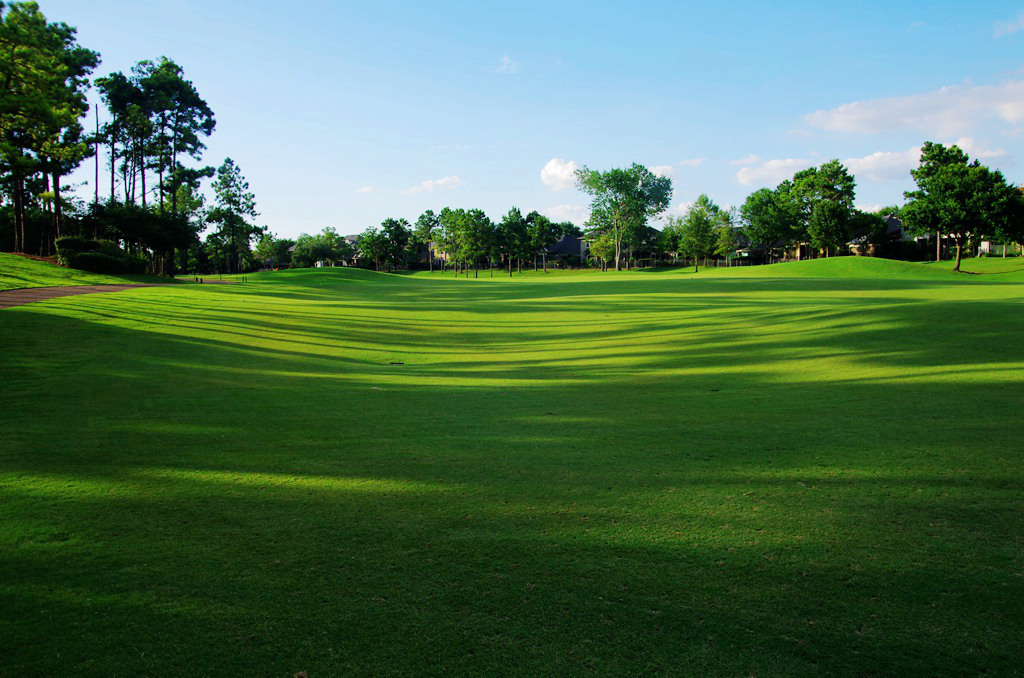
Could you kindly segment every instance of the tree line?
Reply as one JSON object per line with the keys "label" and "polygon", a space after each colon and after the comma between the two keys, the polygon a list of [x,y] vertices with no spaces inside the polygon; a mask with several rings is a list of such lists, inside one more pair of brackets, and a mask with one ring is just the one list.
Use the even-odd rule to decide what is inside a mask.
{"label": "tree line", "polygon": [[[433,269],[434,253],[441,254],[442,265],[463,273],[503,265],[520,271],[523,260],[545,261],[548,248],[563,235],[585,236],[589,245],[590,263],[603,269],[629,267],[639,255],[653,262],[682,260],[698,267],[713,258],[729,257],[741,246],[759,250],[766,262],[773,262],[803,244],[825,257],[841,252],[852,241],[881,247],[894,244],[885,217],[898,216],[906,233],[948,240],[956,250],[954,268],[959,270],[962,253],[968,243],[989,239],[1001,243],[1019,243],[1024,237],[1024,190],[1008,182],[1001,172],[983,166],[957,147],[925,142],[918,168],[910,171],[918,189],[905,192],[906,205],[867,212],[855,208],[856,180],[838,159],[799,171],[773,188],[756,189],[738,208],[725,209],[703,193],[680,215],[668,216],[660,231],[649,224],[667,211],[672,192],[671,178],[657,176],[640,164],[600,172],[585,167],[577,170],[577,187],[593,198],[585,232],[570,223],[555,224],[535,211],[525,215],[515,207],[494,224],[482,210],[443,208],[438,215],[428,209],[413,225],[404,219],[386,218],[379,228],[366,229],[354,243],[346,241],[330,228],[315,236],[300,235],[291,264],[299,266],[356,257],[370,266],[389,270],[417,263],[417,253],[428,252],[427,263]],[[286,262],[280,242],[268,233],[258,251],[279,254],[275,261]]]}
{"label": "tree line", "polygon": [[[111,261],[120,252],[127,259],[144,261],[150,272],[168,274],[205,265],[236,272],[251,263],[250,241],[265,229],[255,224],[255,200],[237,165],[228,158],[217,168],[197,165],[216,126],[214,113],[179,65],[167,57],[139,61],[128,73],[116,72],[90,80],[100,63],[100,53],[78,44],[74,27],[46,19],[36,2],[0,2],[0,76],[6,84],[0,98],[0,238],[4,250],[48,256],[61,252],[61,237],[76,236],[63,242],[66,256],[81,254],[74,247],[90,247]],[[90,157],[95,163],[93,201],[66,196],[66,177]],[[83,124],[88,113],[87,90],[94,85],[102,99],[108,121],[89,129]],[[106,149],[110,193],[101,197],[99,187],[101,147]],[[199,185],[210,178],[216,203],[207,206]],[[205,243],[198,236],[209,228]]]}
{"label": "tree line", "polygon": [[389,271],[424,265],[432,272],[437,261],[442,272],[451,270],[454,275],[478,276],[481,268],[493,270],[499,262],[507,266],[509,276],[521,270],[525,262],[536,270],[547,270],[547,254],[550,247],[564,236],[582,237],[584,231],[571,222],[556,222],[534,210],[525,215],[515,206],[495,224],[481,209],[454,209],[446,207],[437,213],[427,209],[413,224],[403,218],[387,218],[377,227],[367,228],[351,242],[339,235],[334,228],[326,228],[314,235],[303,234],[295,241],[265,233],[256,248],[256,257],[268,266],[289,265],[298,267],[311,266],[318,262],[333,262],[356,258],[366,266]]}

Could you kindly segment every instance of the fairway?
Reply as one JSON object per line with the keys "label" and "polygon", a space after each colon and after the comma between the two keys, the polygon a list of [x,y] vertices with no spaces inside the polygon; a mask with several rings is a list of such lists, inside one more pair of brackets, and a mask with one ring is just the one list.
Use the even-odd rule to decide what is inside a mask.
{"label": "fairway", "polygon": [[392,275],[352,269],[297,270],[251,275],[247,284],[154,287],[44,301],[0,311],[0,412],[0,675],[395,675],[688,674],[745,675],[1016,674],[1024,662],[1024,444],[1021,439],[1024,392],[1024,272],[1004,262],[995,274],[959,275],[935,266],[870,259],[843,258],[737,269],[535,274],[455,279],[449,274]]}

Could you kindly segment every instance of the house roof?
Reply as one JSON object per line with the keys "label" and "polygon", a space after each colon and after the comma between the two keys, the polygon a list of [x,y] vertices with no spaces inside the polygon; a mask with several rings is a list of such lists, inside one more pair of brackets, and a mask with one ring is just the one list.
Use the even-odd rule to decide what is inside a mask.
{"label": "house roof", "polygon": [[549,247],[547,251],[549,256],[570,255],[581,255],[582,251],[582,240],[576,237],[566,235]]}

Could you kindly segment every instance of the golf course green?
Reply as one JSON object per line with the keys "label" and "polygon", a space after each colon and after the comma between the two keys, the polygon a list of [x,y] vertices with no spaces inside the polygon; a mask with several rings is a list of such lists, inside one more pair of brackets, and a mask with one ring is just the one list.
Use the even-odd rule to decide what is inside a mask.
{"label": "golf course green", "polygon": [[967,260],[960,275],[938,265],[845,257],[759,267],[612,272],[486,273],[471,280],[437,272],[396,275],[353,269],[303,269],[250,275],[246,284],[151,287],[41,301],[0,311],[0,675],[449,675],[647,674],[740,675],[1015,674],[1024,666],[1024,348],[1024,264],[1018,259]]}

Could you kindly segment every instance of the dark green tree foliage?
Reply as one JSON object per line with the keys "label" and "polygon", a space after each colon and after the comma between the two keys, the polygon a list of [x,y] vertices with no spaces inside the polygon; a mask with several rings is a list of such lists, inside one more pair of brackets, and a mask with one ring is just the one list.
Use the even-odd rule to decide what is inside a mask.
{"label": "dark green tree foliage", "polygon": [[976,161],[970,161],[968,155],[956,145],[948,146],[927,141],[923,146],[919,168],[910,171],[917,185],[917,190],[904,193],[908,201],[901,211],[905,225],[915,234],[937,233],[952,240],[957,248],[954,269],[959,272],[963,248],[971,238],[994,237],[1012,239],[1019,236],[1024,210],[1020,191],[1006,181],[1001,172],[991,170]]}
{"label": "dark green tree foliage", "polygon": [[521,262],[523,257],[528,256],[530,245],[530,240],[527,221],[517,207],[513,207],[502,218],[496,227],[494,242],[496,253],[507,265],[509,275],[512,275],[513,262]]}
{"label": "dark green tree foliage", "polygon": [[534,270],[537,271],[537,259],[539,254],[543,262],[543,269],[546,273],[546,256],[548,248],[556,242],[560,237],[558,229],[548,218],[535,211],[531,211],[526,217],[527,228],[530,250],[533,256]]}
{"label": "dark green tree foliage", "polygon": [[[165,198],[170,197],[171,212],[177,212],[176,198],[178,186],[196,179],[196,170],[189,170],[180,162],[183,157],[200,158],[205,146],[203,139],[211,134],[215,126],[213,113],[190,81],[185,79],[182,68],[164,56],[157,62],[143,60],[133,67],[129,76],[116,72],[96,81],[112,119],[103,129],[111,152],[111,200],[115,199],[113,175],[118,158],[125,201],[146,203],[149,191],[146,186],[146,171],[156,171],[160,210],[165,210]],[[200,169],[199,176],[213,174]]]}
{"label": "dark green tree foliage", "polygon": [[740,217],[742,221],[744,233],[752,244],[763,246],[770,259],[774,246],[779,243],[787,244],[794,239],[796,221],[795,210],[784,188],[775,190],[762,188],[749,195],[740,209]]}
{"label": "dark green tree foliage", "polygon": [[856,210],[850,215],[849,228],[850,236],[855,239],[861,239],[865,242],[878,246],[890,244],[891,237],[887,234],[887,224],[884,217],[894,213],[883,211],[889,208],[884,208],[878,212],[871,213]]}
{"label": "dark green tree foliage", "polygon": [[[842,246],[849,238],[851,216],[854,212],[855,180],[844,165],[838,160],[831,160],[816,168],[810,168],[797,173],[792,182],[791,198],[798,225],[798,237],[809,240],[813,246],[826,250],[826,254]],[[780,186],[780,200],[785,190]]]}
{"label": "dark green tree foliage", "polygon": [[386,237],[374,227],[370,227],[358,236],[357,245],[359,258],[373,262],[375,270],[380,270],[380,264],[387,257],[388,251],[388,243]]}
{"label": "dark green tree foliage", "polygon": [[836,201],[824,200],[814,204],[807,229],[810,242],[816,247],[824,249],[827,257],[830,251],[838,250],[849,238],[851,228],[851,212]]}
{"label": "dark green tree foliage", "polygon": [[408,249],[412,235],[409,222],[405,219],[398,219],[388,218],[382,222],[380,231],[385,240],[386,246],[384,256],[385,263],[389,266],[390,270],[394,270],[399,266],[405,264],[408,254]]}
{"label": "dark green tree foliage", "polygon": [[431,210],[426,210],[416,221],[413,232],[413,242],[414,246],[425,249],[427,254],[429,271],[433,272],[434,252],[434,242],[440,225],[440,221],[437,215]]}
{"label": "dark green tree foliage", "polygon": [[445,207],[438,216],[438,227],[436,231],[437,239],[440,245],[439,249],[444,253],[446,262],[452,265],[455,275],[458,275],[458,250],[459,222],[464,216],[464,210],[457,210]]}
{"label": "dark green tree foliage", "polygon": [[270,268],[287,267],[291,262],[291,253],[289,249],[297,244],[297,241],[285,238],[277,238],[273,233],[264,233],[254,250],[254,257],[260,265]]}
{"label": "dark green tree foliage", "polygon": [[602,172],[584,167],[576,171],[578,188],[592,197],[591,216],[588,224],[594,234],[608,234],[614,247],[615,270],[621,270],[623,246],[631,241],[640,228],[667,208],[672,194],[671,178],[657,176],[644,166],[634,164],[625,170],[617,168]]}
{"label": "dark green tree foliage", "polygon": [[312,267],[318,262],[323,262],[331,266],[352,254],[352,249],[349,243],[333,228],[327,227],[316,235],[301,234],[295,242],[295,249],[291,257],[292,264],[297,267]]}
{"label": "dark green tree foliage", "polygon": [[724,227],[731,228],[730,215],[713,201],[705,194],[701,194],[694,203],[687,211],[679,224],[679,247],[686,256],[694,259],[696,267],[702,258],[705,262],[714,255],[718,244],[719,236],[719,230]]}
{"label": "dark green tree foliage", "polygon": [[242,271],[242,259],[251,259],[251,244],[253,239],[264,232],[265,228],[254,224],[250,221],[258,216],[254,195],[249,190],[249,185],[232,159],[227,158],[218,169],[213,185],[217,202],[207,215],[207,221],[215,226],[215,240],[219,240],[221,249],[226,249],[228,256],[227,260],[228,272],[236,273]]}
{"label": "dark green tree foliage", "polygon": [[[0,79],[3,83],[0,93],[0,173],[5,191],[10,195],[13,206],[14,251],[24,251],[26,244],[26,217],[31,207],[27,184],[33,175],[40,173],[53,218],[41,221],[50,232],[41,234],[40,243],[49,249],[61,223],[60,179],[90,153],[83,140],[80,120],[88,109],[85,94],[88,76],[99,62],[99,54],[77,45],[75,29],[63,23],[48,21],[35,2],[16,2],[0,5]],[[56,180],[52,194],[45,186],[51,179]]]}
{"label": "dark green tree foliage", "polygon": [[558,234],[558,239],[566,236],[580,238],[583,236],[583,230],[573,222],[566,221],[554,223],[553,226],[556,230]]}
{"label": "dark green tree foliage", "polygon": [[494,231],[493,224],[484,212],[478,209],[471,209],[465,211],[459,222],[459,234],[458,245],[461,259],[468,265],[472,263],[474,270],[474,277],[478,277],[479,263],[488,256],[491,250]]}

